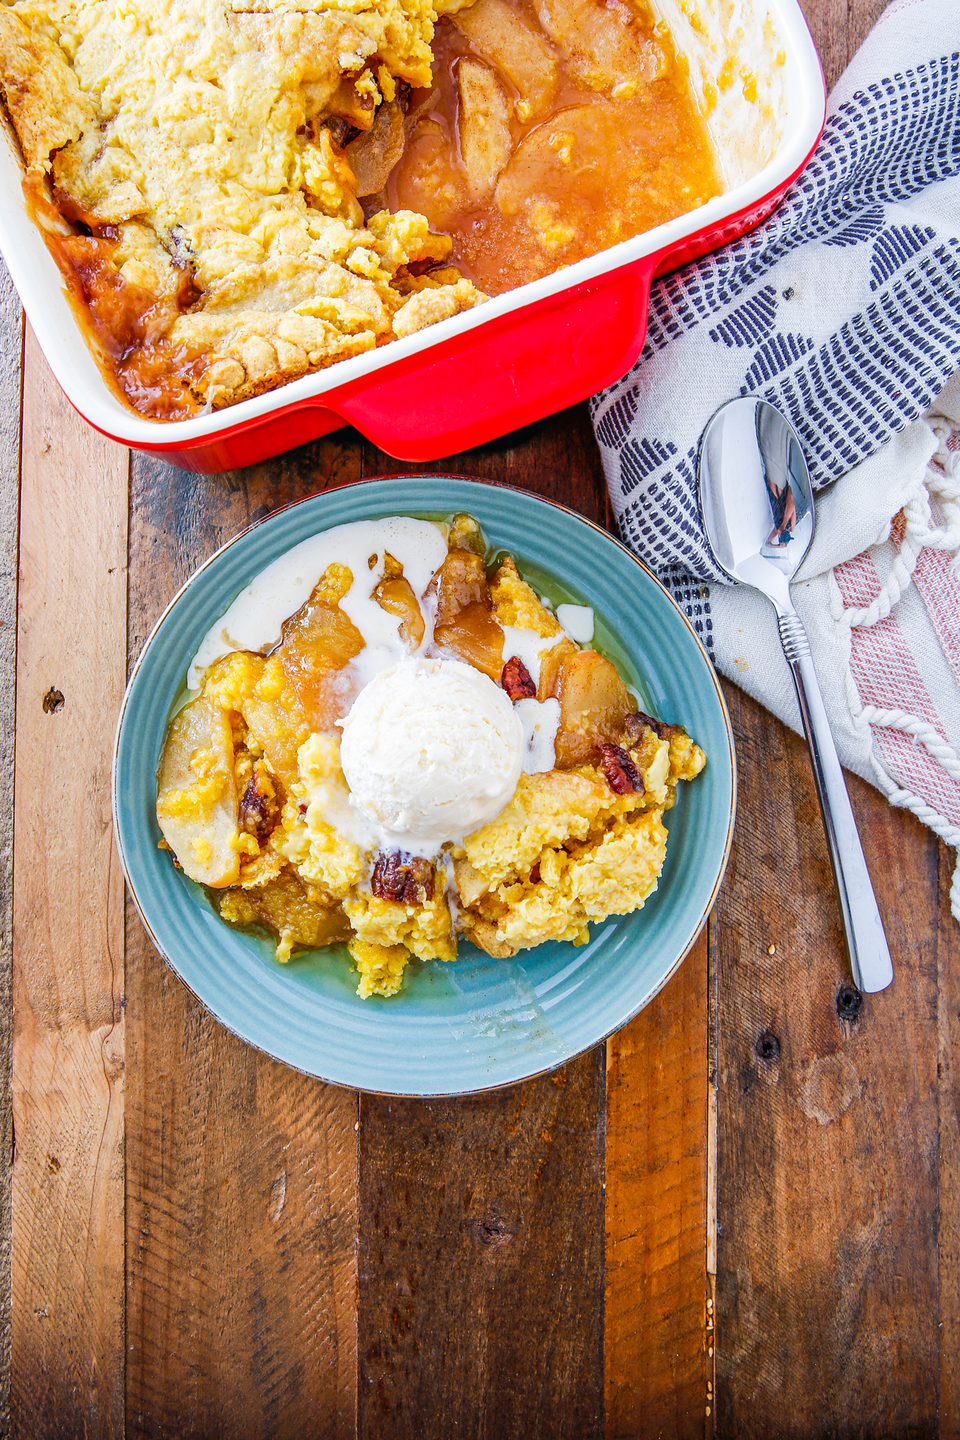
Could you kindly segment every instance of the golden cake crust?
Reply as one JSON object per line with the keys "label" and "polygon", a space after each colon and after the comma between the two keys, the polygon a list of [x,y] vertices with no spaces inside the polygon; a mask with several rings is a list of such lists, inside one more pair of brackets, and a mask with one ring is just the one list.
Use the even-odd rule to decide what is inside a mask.
{"label": "golden cake crust", "polygon": [[117,227],[111,263],[122,279],[156,296],[179,296],[188,275],[193,302],[180,314],[174,306],[159,341],[175,356],[201,359],[189,376],[195,401],[211,409],[237,402],[469,308],[484,296],[458,275],[411,300],[401,284],[410,267],[442,262],[452,245],[412,212],[380,213],[365,223],[350,166],[333,144],[327,121],[345,113],[364,127],[400,81],[428,85],[437,0],[297,0],[208,0],[202,5],[179,0],[131,0],[121,8],[100,0],[18,0],[0,6],[0,83],[29,169],[47,175],[65,213],[93,227]]}

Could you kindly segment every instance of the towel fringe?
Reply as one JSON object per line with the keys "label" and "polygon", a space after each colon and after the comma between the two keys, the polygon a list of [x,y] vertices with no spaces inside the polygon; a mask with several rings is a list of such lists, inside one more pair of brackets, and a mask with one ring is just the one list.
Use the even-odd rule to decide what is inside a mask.
{"label": "towel fringe", "polygon": [[[853,629],[868,628],[887,617],[910,585],[922,548],[937,549],[952,554],[954,566],[960,561],[960,451],[947,447],[955,429],[943,418],[935,415],[928,422],[939,443],[928,465],[921,485],[902,510],[904,525],[902,541],[888,577],[870,605],[858,609],[836,604],[840,589],[833,577],[831,596],[834,618]],[[849,664],[843,676],[847,702],[854,728],[871,730],[870,760],[878,785],[893,806],[909,810],[958,852],[950,893],[951,913],[960,923],[960,829],[921,797],[898,783],[880,761],[871,733],[876,728],[889,728],[914,737],[953,781],[960,783],[960,754],[933,725],[906,710],[863,704]],[[933,502],[938,505],[943,524],[934,521]]]}
{"label": "towel fringe", "polygon": [[[943,550],[957,558],[960,553],[960,482],[956,477],[957,452],[949,452],[943,443],[933,458],[943,466],[943,472],[929,464],[918,492],[903,506],[904,534],[889,575],[871,604],[863,608],[843,607],[838,618],[851,628],[867,628],[886,618],[911,584],[921,551],[925,548]],[[937,500],[943,512],[945,523],[937,526],[933,520],[931,499]]]}

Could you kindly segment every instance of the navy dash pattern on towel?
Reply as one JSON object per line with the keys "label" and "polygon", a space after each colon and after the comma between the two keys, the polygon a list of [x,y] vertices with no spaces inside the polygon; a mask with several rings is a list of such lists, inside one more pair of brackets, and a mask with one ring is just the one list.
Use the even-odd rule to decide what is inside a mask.
{"label": "navy dash pattern on towel", "polygon": [[696,500],[696,454],[702,428],[720,403],[739,394],[761,394],[788,415],[800,435],[818,489],[870,456],[929,407],[960,363],[960,123],[960,53],[949,53],[872,81],[833,108],[814,156],[770,220],[752,234],[656,282],[651,294],[649,328],[640,360],[630,373],[590,402],[611,498],[624,539],[666,583],[709,649],[711,632],[709,582],[722,580],[704,546]]}

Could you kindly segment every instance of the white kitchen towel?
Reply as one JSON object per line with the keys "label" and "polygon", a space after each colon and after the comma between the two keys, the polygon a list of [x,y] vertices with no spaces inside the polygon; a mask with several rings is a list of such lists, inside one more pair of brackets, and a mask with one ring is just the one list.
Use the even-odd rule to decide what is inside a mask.
{"label": "white kitchen towel", "polygon": [[[757,393],[779,406],[797,428],[818,493],[816,539],[794,588],[842,761],[957,847],[960,842],[960,175],[960,0],[893,0],[833,91],[822,142],[774,216],[753,234],[657,282],[652,292],[648,339],[635,369],[592,401],[593,420],[622,537],[668,585],[721,671],[798,731],[799,714],[772,607],[760,595],[726,584],[707,553],[698,516],[695,474],[698,440],[713,410],[730,397]],[[960,920],[960,865],[951,890],[952,913]]]}

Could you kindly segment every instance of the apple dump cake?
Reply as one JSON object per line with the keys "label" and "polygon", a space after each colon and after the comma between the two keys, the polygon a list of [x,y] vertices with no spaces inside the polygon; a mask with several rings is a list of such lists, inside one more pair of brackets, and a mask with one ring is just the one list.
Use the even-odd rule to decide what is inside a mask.
{"label": "apple dump cake", "polygon": [[485,299],[694,208],[723,189],[711,141],[671,37],[646,0],[162,0],[17,0],[0,4],[0,87],[23,154],[28,197],[103,368],[130,405],[153,419],[180,419],[242,400],[473,307]]}
{"label": "apple dump cake", "polygon": [[657,885],[668,841],[662,816],[674,804],[677,784],[700,774],[706,757],[681,726],[644,713],[614,664],[591,645],[594,618],[588,607],[550,604],[523,578],[510,555],[489,556],[478,523],[463,514],[444,524],[401,517],[343,525],[303,542],[264,570],[209,631],[189,668],[187,696],[169,726],[159,768],[157,814],[165,845],[188,877],[206,886],[225,922],[269,929],[277,939],[277,959],[344,941],[359,973],[360,996],[395,994],[410,959],[453,961],[460,936],[500,959],[550,940],[586,942],[591,922],[636,911]]}

